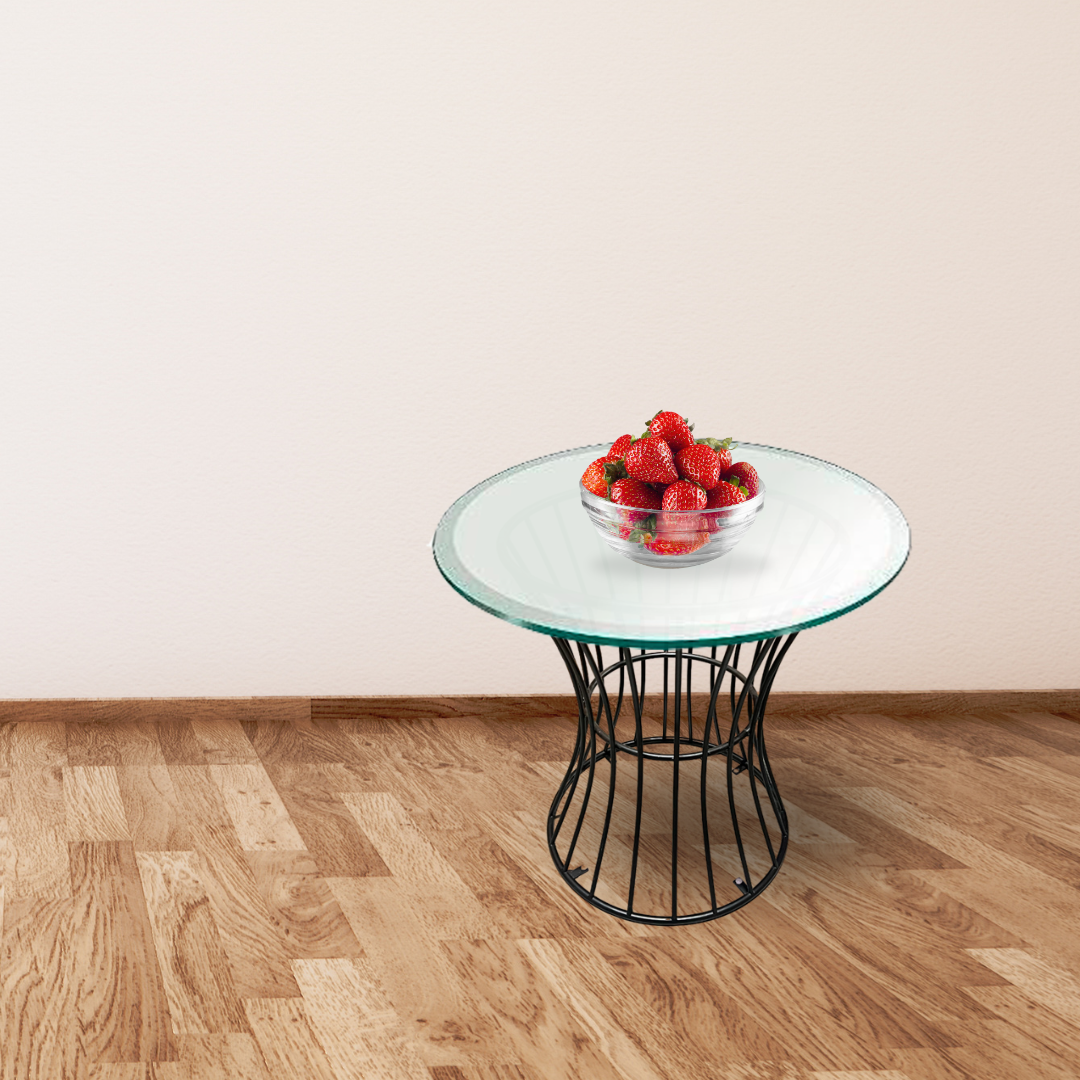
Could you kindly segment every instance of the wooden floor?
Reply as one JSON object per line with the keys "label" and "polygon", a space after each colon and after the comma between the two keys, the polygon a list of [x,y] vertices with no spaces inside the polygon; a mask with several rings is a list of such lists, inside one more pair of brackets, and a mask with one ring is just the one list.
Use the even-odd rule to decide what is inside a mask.
{"label": "wooden floor", "polygon": [[290,700],[212,707],[175,701],[29,709],[0,725],[0,875],[2,906],[0,1055],[3,1080],[271,1080],[598,1080],[668,1078],[823,1080],[1074,1080],[1080,1073],[1080,713],[1014,712],[917,716],[780,714],[768,722],[772,761],[792,820],[792,847],[777,881],[750,907],[713,923],[672,930],[642,928],[605,916],[576,900],[555,876],[542,834],[555,776],[568,759],[574,722],[538,706],[516,716],[503,707],[468,715],[448,705],[381,717],[347,702]]}

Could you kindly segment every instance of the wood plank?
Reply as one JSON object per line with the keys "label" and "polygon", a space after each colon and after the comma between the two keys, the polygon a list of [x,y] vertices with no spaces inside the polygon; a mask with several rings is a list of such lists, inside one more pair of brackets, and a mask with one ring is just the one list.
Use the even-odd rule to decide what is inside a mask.
{"label": "wood plank", "polygon": [[326,1055],[312,1027],[302,1000],[285,998],[245,999],[243,1005],[254,1037],[272,1080],[338,1080]]}
{"label": "wood plank", "polygon": [[80,1047],[90,1061],[139,1061],[170,1060],[176,1057],[168,1003],[133,847],[129,841],[74,842],[71,846],[72,894],[72,923],[69,936],[70,968],[67,978],[74,992],[73,1009]]}
{"label": "wood plank", "polygon": [[514,942],[505,940],[445,941],[441,947],[450,959],[463,983],[469,987],[477,1002],[500,1027],[510,1041],[519,1060],[542,1063],[544,1080],[621,1080],[627,1079],[601,1051],[598,1044],[552,985]]}
{"label": "wood plank", "polygon": [[171,766],[170,773],[185,815],[186,824],[197,851],[213,917],[232,970],[232,980],[240,997],[293,997],[299,994],[280,932],[263,899],[230,817],[225,808],[220,789],[209,777],[210,766]]}
{"label": "wood plank", "polygon": [[667,936],[658,945],[673,949],[682,962],[696,965],[738,997],[740,1006],[768,1031],[784,1031],[790,1058],[804,1069],[824,1071],[890,1066],[886,1052],[893,1048],[948,1045],[951,1033],[924,1019],[874,979],[858,970],[837,952],[804,933],[801,927],[767,904],[752,904],[740,911],[741,918],[720,920],[720,924],[687,927],[678,937]]}
{"label": "wood plank", "polygon": [[88,1080],[150,1080],[149,1064],[141,1062],[99,1062],[90,1066],[88,1074]]}
{"label": "wood plank", "polygon": [[242,847],[247,851],[271,850],[284,851],[305,851],[303,842],[271,780],[260,762],[209,765],[208,772],[221,793],[224,806],[232,821]]}
{"label": "wood plank", "polygon": [[304,844],[325,876],[387,876],[390,872],[369,839],[359,827],[355,819],[335,792],[366,789],[342,763],[291,763],[273,762],[266,765],[266,770]]}
{"label": "wood plank", "polygon": [[261,1053],[252,1036],[248,1033],[229,1032],[204,1034],[186,1034],[179,1037],[181,1058],[190,1068],[192,1077],[198,1080],[272,1080]]}
{"label": "wood plank", "polygon": [[0,1042],[0,1075],[5,1080],[50,1080],[56,1076],[83,1080],[89,1064],[77,1038],[74,1004],[75,989],[68,960],[72,918],[71,897],[39,896],[5,897],[3,933],[0,948],[0,1002],[3,1014],[3,1027]]}
{"label": "wood plank", "polygon": [[192,731],[203,752],[206,762],[214,764],[257,763],[259,759],[247,736],[240,720],[230,716],[213,717],[197,716],[190,721]]}
{"label": "wood plank", "polygon": [[160,747],[164,761],[169,765],[206,765],[206,757],[201,745],[196,737],[189,718],[164,720],[157,724]]}
{"label": "wood plank", "polygon": [[122,763],[120,745],[123,737],[115,725],[90,722],[65,724],[67,759],[68,764],[74,766],[116,766]]}
{"label": "wood plank", "polygon": [[261,720],[244,725],[246,732],[261,760],[265,763],[317,764],[334,763],[362,767],[364,763],[362,754],[334,719],[305,717],[287,721]]}
{"label": "wood plank", "polygon": [[580,939],[562,942],[536,939],[516,942],[517,946],[545,979],[596,1044],[600,1052],[624,1075],[649,1080],[690,1079],[696,1076],[711,1077],[717,1074],[710,1061],[689,1056],[680,1038],[627,982],[620,979],[593,943]]}
{"label": "wood plank", "polygon": [[248,697],[244,698],[133,698],[111,699],[12,699],[0,701],[0,722],[122,723],[128,721],[166,723],[180,719],[228,717],[244,722],[262,719],[288,720],[310,716],[310,699],[299,697]]}
{"label": "wood plank", "polygon": [[[984,1010],[972,1008],[970,999],[960,991],[960,986],[1000,981],[979,967],[950,930],[943,932],[930,920],[915,916],[896,905],[887,876],[859,870],[828,860],[819,863],[807,854],[785,863],[785,876],[762,897],[807,933],[839,955],[862,974],[884,988],[920,1016],[933,1023],[968,1022],[986,1017]],[[960,923],[1004,941],[1016,940],[968,908],[958,912]],[[878,926],[881,939],[872,956],[865,955],[862,927],[872,922]],[[939,896],[950,907],[962,907],[955,900]]]}
{"label": "wood plank", "polygon": [[80,723],[74,722],[65,724],[68,764],[74,766],[165,765],[156,726],[149,720],[130,719],[126,720],[97,720]]}
{"label": "wood plank", "polygon": [[38,722],[16,724],[11,737],[11,794],[14,810],[9,819],[11,841],[15,855],[14,897],[38,896],[70,897],[70,886],[63,778],[63,769],[66,763],[66,735],[63,723]]}
{"label": "wood plank", "polygon": [[65,811],[65,829],[68,841],[102,841],[131,839],[115,766],[65,766],[62,771]]}
{"label": "wood plank", "polygon": [[198,856],[193,852],[136,852],[136,859],[151,924],[160,972],[164,985],[174,1033],[242,1032],[247,1030],[246,1018],[240,1008],[229,965],[213,918]]}
{"label": "wood plank", "polygon": [[592,945],[610,966],[651,1009],[682,1044],[706,1060],[722,1060],[727,1065],[752,1066],[755,1062],[783,1060],[786,1056],[785,1046],[740,1006],[736,998],[723,987],[705,978],[697,967],[662,947],[662,943],[654,939],[630,941],[601,937],[592,939]]}
{"label": "wood plank", "polygon": [[131,837],[136,850],[192,850],[194,845],[182,805],[173,784],[168,765],[123,765],[117,768],[117,780]]}
{"label": "wood plank", "polygon": [[[931,718],[959,713],[1000,712],[1005,710],[1050,712],[1080,711],[1080,689],[1050,690],[954,691],[928,692],[808,692],[774,691],[769,695],[769,716],[829,716],[850,713],[873,713],[901,717]],[[576,721],[578,704],[572,694],[546,695],[377,696],[367,697],[314,698],[311,702],[311,716],[363,722],[398,722],[418,718],[478,718],[495,721],[520,721],[535,718],[569,718]],[[694,694],[693,711],[703,716],[707,708],[708,694]],[[654,713],[660,710],[661,695],[647,693],[644,708]]]}
{"label": "wood plank", "polygon": [[479,1010],[439,944],[438,927],[424,911],[419,910],[407,886],[391,878],[330,879],[329,884],[360,941],[365,956],[402,1023],[405,1037],[417,1047],[418,1054],[428,1064],[465,1064],[475,1059],[513,1059],[512,1049],[496,1024]]}
{"label": "wood plank", "polygon": [[490,917],[454,869],[436,850],[409,818],[401,804],[388,793],[342,793],[342,799],[357,820],[362,831],[368,836],[395,878],[408,891],[412,903],[419,905],[436,935],[441,938],[473,938],[494,936],[495,930]]}
{"label": "wood plank", "polygon": [[294,972],[304,998],[304,1005],[316,1034],[335,1072],[341,1077],[378,1077],[382,1080],[429,1080],[429,1074],[414,1044],[405,1037],[403,1023],[380,986],[378,978],[364,958],[299,960],[293,962]]}
{"label": "wood plank", "polygon": [[259,852],[245,852],[257,886],[282,936],[286,954],[291,958],[341,958],[361,955],[363,951],[327,882],[321,875],[312,857],[306,852]]}
{"label": "wood plank", "polygon": [[1076,1025],[1062,1018],[1058,1011],[1052,1011],[1035,1001],[1014,985],[982,986],[965,988],[965,992],[982,1007],[1038,1043],[1044,1051],[1066,1061],[1075,1061],[1080,1034]]}
{"label": "wood plank", "polygon": [[[1080,944],[1066,928],[1080,915],[1080,904],[1075,891],[1039,869],[1034,863],[1020,859],[879,788],[845,788],[837,793],[963,861],[969,870],[922,871],[923,876],[1008,931],[1024,938],[1026,944],[1039,941],[1048,948],[1060,950],[1080,966]],[[1035,922],[1029,918],[1033,909],[1041,910],[1043,917]]]}
{"label": "wood plank", "polygon": [[[145,699],[90,700],[54,699],[0,701],[0,722],[105,723],[137,716],[152,722],[174,720],[177,716],[226,717],[247,723],[282,722],[306,718],[388,723],[434,717],[520,722],[535,718],[577,718],[577,703],[571,694],[534,695],[386,696],[325,698]],[[1074,689],[1032,690],[901,692],[809,692],[773,691],[769,697],[769,714],[773,717],[796,715],[828,716],[849,713],[876,713],[900,717],[932,718],[951,714],[1012,711],[1055,713],[1080,713],[1080,691]],[[695,693],[694,710],[704,713],[708,695]],[[646,694],[646,708],[656,710],[660,695]]]}
{"label": "wood plank", "polygon": [[1025,996],[1055,1013],[1068,1023],[1080,1028],[1080,980],[1071,972],[1044,961],[1022,949],[969,949],[972,956],[1020,990]]}

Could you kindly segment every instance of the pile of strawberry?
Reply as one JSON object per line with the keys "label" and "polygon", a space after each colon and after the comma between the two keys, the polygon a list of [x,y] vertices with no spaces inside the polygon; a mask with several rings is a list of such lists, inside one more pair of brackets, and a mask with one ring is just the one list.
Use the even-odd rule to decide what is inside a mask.
{"label": "pile of strawberry", "polygon": [[658,554],[685,554],[701,548],[722,525],[723,514],[689,516],[679,512],[726,508],[755,497],[760,489],[760,480],[754,468],[746,462],[733,463],[731,451],[737,445],[730,439],[694,438],[688,421],[674,412],[660,411],[648,422],[646,431],[637,439],[626,433],[613,443],[607,455],[591,463],[581,477],[581,484],[592,494],[626,508],[619,534]]}

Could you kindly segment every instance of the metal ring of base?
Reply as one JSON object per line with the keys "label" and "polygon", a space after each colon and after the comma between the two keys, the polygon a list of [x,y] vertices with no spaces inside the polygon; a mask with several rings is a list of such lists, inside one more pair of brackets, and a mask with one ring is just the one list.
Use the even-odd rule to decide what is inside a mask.
{"label": "metal ring of base", "polygon": [[[788,845],[788,819],[769,765],[763,731],[765,709],[776,671],[797,634],[755,641],[748,671],[738,670],[741,645],[729,645],[720,659],[714,646],[707,654],[682,649],[651,651],[620,648],[618,661],[605,666],[600,647],[553,638],[571,677],[579,708],[578,737],[570,764],[548,815],[548,844],[555,866],[571,889],[590,904],[619,918],[652,925],[680,925],[707,921],[736,911],[762,892],[777,874]],[[695,734],[691,690],[694,668],[708,668],[709,699],[704,722]],[[645,715],[646,671],[663,665],[663,717]],[[670,842],[670,856],[663,855],[665,884],[658,900],[655,813],[665,814],[663,843]],[[699,786],[693,822],[679,824],[680,794],[690,782]],[[679,890],[700,896],[703,910],[680,911]],[[642,901],[641,876],[647,847],[651,858],[649,897]],[[715,862],[714,847],[728,847],[732,863],[725,874]],[[647,768],[666,790],[647,798],[645,788]],[[728,817],[716,820],[725,787]],[[662,726],[659,734],[644,735],[647,722]],[[635,793],[619,792],[620,775],[626,788],[628,775]]]}

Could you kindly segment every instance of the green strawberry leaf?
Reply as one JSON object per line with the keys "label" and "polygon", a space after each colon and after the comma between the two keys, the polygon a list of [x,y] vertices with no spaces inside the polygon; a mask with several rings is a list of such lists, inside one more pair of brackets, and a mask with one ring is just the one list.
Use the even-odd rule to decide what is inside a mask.
{"label": "green strawberry leaf", "polygon": [[705,445],[717,452],[723,449],[729,450],[739,446],[730,437],[723,440],[719,440],[707,437],[696,439],[696,444]]}
{"label": "green strawberry leaf", "polygon": [[617,480],[625,478],[628,476],[624,460],[619,458],[617,461],[610,462],[606,462],[604,466],[604,471],[605,479],[609,486]]}

